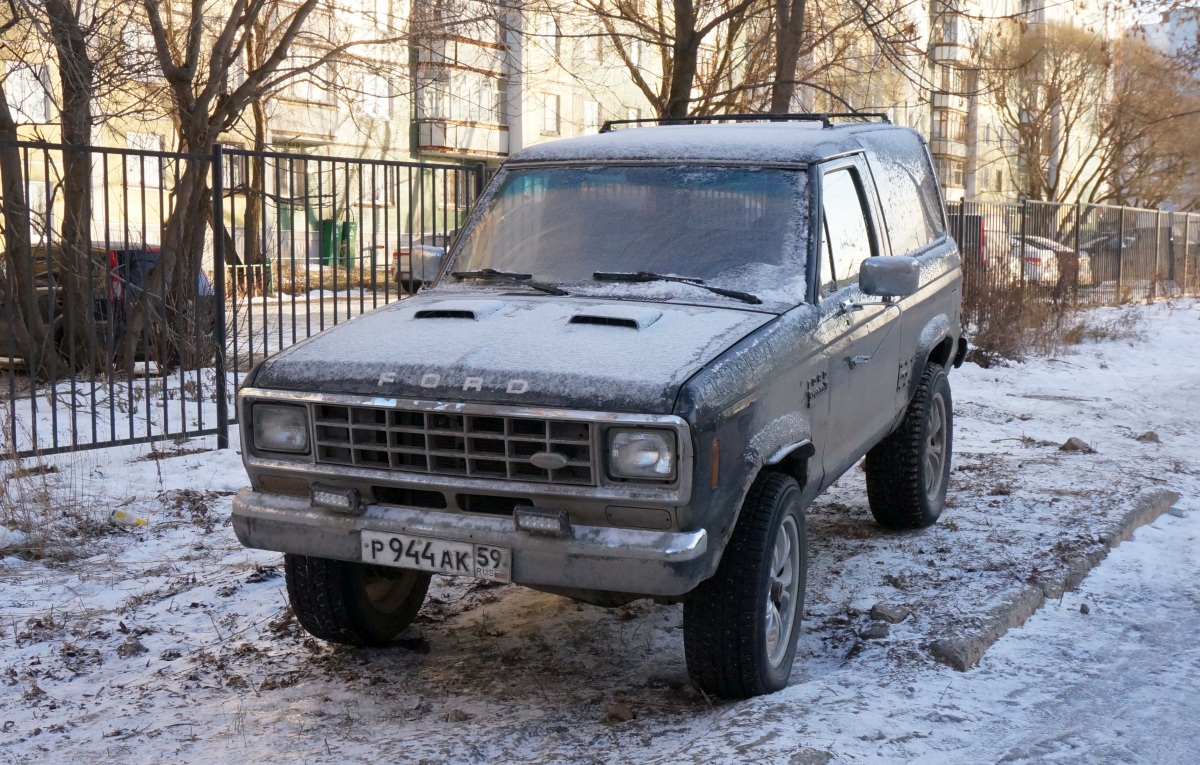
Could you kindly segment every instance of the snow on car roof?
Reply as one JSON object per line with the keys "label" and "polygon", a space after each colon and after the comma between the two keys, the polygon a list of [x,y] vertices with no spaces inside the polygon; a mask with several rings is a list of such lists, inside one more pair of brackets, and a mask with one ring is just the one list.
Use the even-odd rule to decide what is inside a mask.
{"label": "snow on car roof", "polygon": [[794,164],[811,162],[862,148],[875,143],[884,136],[873,136],[868,143],[861,140],[862,134],[868,132],[913,132],[908,129],[888,124],[848,123],[824,127],[818,122],[791,122],[787,123],[760,123],[676,125],[618,129],[612,132],[537,144],[521,150],[510,158],[509,163],[602,161],[688,160]]}

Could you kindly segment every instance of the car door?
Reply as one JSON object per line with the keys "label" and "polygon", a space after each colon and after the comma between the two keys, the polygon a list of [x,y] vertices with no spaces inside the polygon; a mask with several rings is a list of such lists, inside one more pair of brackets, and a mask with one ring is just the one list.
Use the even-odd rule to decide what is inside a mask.
{"label": "car door", "polygon": [[873,297],[863,295],[858,285],[858,271],[864,259],[881,256],[882,241],[864,166],[856,157],[827,164],[821,170],[821,302],[834,302],[836,309],[824,312],[828,334],[834,339],[830,348],[828,436],[822,458],[828,479],[838,476],[884,435],[893,422],[900,354],[897,319],[899,311]]}

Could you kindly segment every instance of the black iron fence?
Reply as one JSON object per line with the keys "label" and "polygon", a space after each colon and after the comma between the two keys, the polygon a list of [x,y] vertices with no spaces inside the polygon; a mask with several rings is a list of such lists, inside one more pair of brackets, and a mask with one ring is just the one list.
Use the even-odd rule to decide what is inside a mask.
{"label": "black iron fence", "polygon": [[1120,304],[1138,300],[1200,293],[1200,214],[1099,205],[1065,204],[1026,201],[1017,203],[958,202],[949,205],[950,230],[959,243],[963,258],[964,282],[964,321],[978,325],[1002,318],[1010,319],[1027,304],[1079,307]]}
{"label": "black iron fence", "polygon": [[[224,447],[236,410],[229,405],[242,376],[259,360],[317,332],[411,293],[438,270],[442,255],[484,184],[483,165],[446,165],[331,157],[219,147],[210,155],[94,148],[82,149],[42,143],[0,143],[4,257],[0,261],[0,456],[13,457],[213,434]],[[201,252],[189,252],[167,239],[189,170],[203,174],[204,197],[198,214],[206,218]]]}
{"label": "black iron fence", "polygon": [[[0,455],[12,457],[211,434],[224,446],[236,411],[229,405],[243,375],[258,361],[321,330],[408,295],[433,275],[486,180],[484,165],[435,165],[217,147],[211,155],[19,143],[0,143],[4,258],[0,259]],[[964,320],[978,332],[1015,323],[1032,307],[1097,305],[1200,292],[1200,215],[1089,205],[966,202],[950,205],[950,223],[964,257]],[[169,239],[188,178],[201,176],[201,204],[188,208],[205,233],[188,246]]]}

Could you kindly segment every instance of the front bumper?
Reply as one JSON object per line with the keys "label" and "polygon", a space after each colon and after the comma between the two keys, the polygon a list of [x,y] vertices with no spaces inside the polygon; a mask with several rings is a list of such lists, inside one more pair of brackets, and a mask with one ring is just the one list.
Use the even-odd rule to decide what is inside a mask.
{"label": "front bumper", "polygon": [[450,540],[504,546],[512,549],[512,581],[518,584],[607,591],[648,596],[679,596],[691,591],[708,573],[708,541],[706,531],[668,532],[575,525],[569,538],[539,536],[517,530],[511,518],[449,513],[370,504],[362,515],[351,516],[313,506],[308,498],[244,490],[233,501],[232,523],[239,541],[247,547],[356,562],[361,560],[360,531],[369,530],[427,536]]}

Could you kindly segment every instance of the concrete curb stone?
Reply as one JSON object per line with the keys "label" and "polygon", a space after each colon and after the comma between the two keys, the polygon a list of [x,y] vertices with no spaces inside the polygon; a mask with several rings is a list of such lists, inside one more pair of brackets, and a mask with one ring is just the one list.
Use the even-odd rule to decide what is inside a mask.
{"label": "concrete curb stone", "polygon": [[1049,599],[1058,598],[1065,592],[1076,588],[1091,571],[1121,542],[1129,539],[1137,528],[1152,522],[1171,508],[1181,495],[1169,489],[1143,493],[1130,509],[1100,536],[1101,547],[1093,552],[1068,559],[1064,572],[1043,577],[1000,594],[984,607],[983,613],[970,622],[963,632],[935,640],[928,648],[936,660],[960,671],[966,671],[977,663],[985,651],[1009,629],[1020,626]]}

